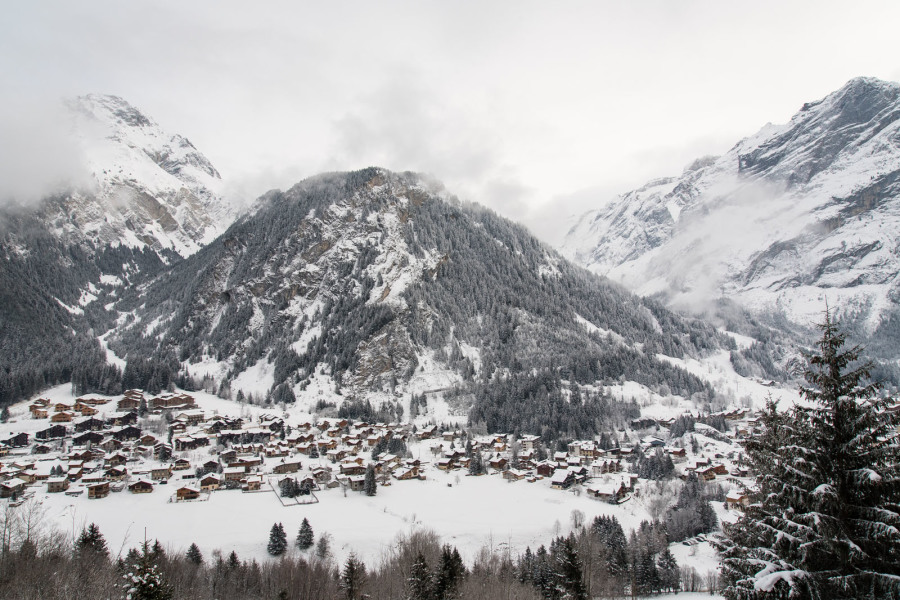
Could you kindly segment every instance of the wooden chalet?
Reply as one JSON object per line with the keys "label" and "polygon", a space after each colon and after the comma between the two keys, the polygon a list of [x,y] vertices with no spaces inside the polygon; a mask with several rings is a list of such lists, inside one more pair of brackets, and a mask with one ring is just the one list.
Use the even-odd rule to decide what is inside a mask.
{"label": "wooden chalet", "polygon": [[54,414],[50,417],[50,421],[54,423],[64,423],[71,422],[74,417],[74,413],[70,411],[63,411]]}
{"label": "wooden chalet", "polygon": [[21,495],[24,491],[27,484],[25,480],[16,477],[14,478],[0,482],[0,498],[8,498],[14,495]]}
{"label": "wooden chalet", "polygon": [[73,437],[73,444],[81,446],[82,445],[86,446],[90,444],[99,444],[103,441],[104,435],[96,431],[86,431]]}
{"label": "wooden chalet", "polygon": [[55,424],[42,430],[38,431],[34,434],[35,439],[42,440],[58,439],[66,437],[68,433],[66,426],[61,424]]}
{"label": "wooden chalet", "polygon": [[219,475],[213,474],[207,474],[200,478],[199,483],[202,491],[211,491],[218,490],[222,484],[223,479]]}
{"label": "wooden chalet", "polygon": [[24,447],[28,445],[29,441],[29,435],[23,431],[18,433],[12,433],[0,443],[8,447],[15,448]]}
{"label": "wooden chalet", "polygon": [[115,412],[108,415],[106,419],[106,423],[111,426],[133,425],[137,423],[137,411],[129,411],[127,412]]}
{"label": "wooden chalet", "polygon": [[69,487],[69,479],[66,477],[55,477],[47,479],[47,493],[54,493],[65,492]]}
{"label": "wooden chalet", "polygon": [[139,480],[129,485],[128,488],[131,493],[137,494],[148,493],[152,493],[154,489],[153,483],[145,479],[139,479]]}
{"label": "wooden chalet", "polygon": [[151,479],[155,481],[164,480],[168,480],[172,475],[172,470],[168,467],[157,467],[150,470]]}
{"label": "wooden chalet", "polygon": [[201,492],[202,491],[197,488],[189,486],[184,486],[179,488],[176,492],[176,501],[184,501],[195,500],[199,499]]}
{"label": "wooden chalet", "polygon": [[90,484],[86,486],[89,499],[99,499],[108,496],[110,492],[110,485],[108,481],[101,481],[101,482]]}
{"label": "wooden chalet", "polygon": [[612,504],[615,504],[622,500],[627,494],[627,489],[622,481],[613,483],[601,483],[593,484],[585,489],[589,497]]}
{"label": "wooden chalet", "polygon": [[567,469],[559,469],[552,474],[551,481],[551,487],[554,489],[564,490],[569,488],[576,483],[575,473]]}
{"label": "wooden chalet", "polygon": [[279,463],[272,468],[272,472],[275,474],[279,474],[296,473],[301,469],[302,465],[299,461],[284,461]]}

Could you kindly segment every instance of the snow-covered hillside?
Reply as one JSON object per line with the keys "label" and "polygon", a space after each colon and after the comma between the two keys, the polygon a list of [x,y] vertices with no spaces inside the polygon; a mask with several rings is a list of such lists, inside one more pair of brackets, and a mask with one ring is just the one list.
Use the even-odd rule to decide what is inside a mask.
{"label": "snow-covered hillside", "polygon": [[900,84],[859,77],[820,101],[808,103],[785,125],[766,125],[756,134],[741,141],[723,156],[698,159],[677,177],[656,180],[623,195],[604,208],[586,213],[569,233],[561,250],[566,256],[642,294],[663,294],[674,307],[700,310],[721,297],[729,298],[758,314],[780,314],[801,327],[820,321],[826,302],[846,317],[852,317],[860,333],[889,335],[887,319],[896,312],[900,293]]}
{"label": "snow-covered hillside", "polygon": [[149,247],[156,250],[170,249],[184,256],[191,254],[220,234],[234,219],[234,211],[221,199],[222,183],[220,175],[212,165],[184,136],[169,133],[122,98],[114,96],[92,94],[72,100],[69,104],[74,126],[73,130],[95,181],[94,189],[77,191],[52,199],[43,209],[52,230],[75,241],[83,238],[99,244],[124,244],[131,247]]}

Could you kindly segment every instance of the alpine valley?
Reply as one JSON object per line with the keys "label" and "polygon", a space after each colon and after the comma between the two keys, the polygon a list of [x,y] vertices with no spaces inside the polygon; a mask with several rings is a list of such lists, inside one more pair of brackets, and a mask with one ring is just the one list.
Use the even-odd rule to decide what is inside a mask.
{"label": "alpine valley", "polygon": [[[564,241],[562,253],[598,274],[605,275],[642,295],[655,297],[670,307],[712,317],[737,330],[734,315],[742,309],[780,335],[791,331],[794,339],[807,343],[809,326],[820,321],[827,303],[842,322],[888,370],[896,372],[900,334],[900,236],[900,84],[859,77],[821,100],[807,103],[786,125],[767,125],[721,156],[699,158],[679,176],[657,179],[581,216]],[[792,353],[777,351],[774,342],[767,348],[789,368]]]}

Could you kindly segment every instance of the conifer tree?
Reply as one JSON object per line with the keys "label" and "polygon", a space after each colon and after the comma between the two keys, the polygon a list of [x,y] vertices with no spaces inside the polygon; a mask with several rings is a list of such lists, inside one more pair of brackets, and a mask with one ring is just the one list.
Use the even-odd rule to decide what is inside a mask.
{"label": "conifer tree", "polygon": [[95,523],[91,523],[88,527],[83,530],[75,544],[76,553],[82,556],[92,556],[102,558],[108,558],[108,548],[104,537]]}
{"label": "conifer tree", "polygon": [[457,592],[458,588],[466,576],[466,569],[457,548],[446,544],[442,548],[441,557],[434,580],[434,594],[435,600],[449,600],[457,597]]}
{"label": "conifer tree", "polygon": [[340,584],[345,594],[347,600],[356,600],[363,597],[361,590],[365,583],[367,575],[364,563],[357,558],[355,554],[351,552],[346,561],[340,576]]}
{"label": "conifer tree", "polygon": [[285,531],[281,523],[274,523],[270,531],[270,535],[267,547],[268,553],[273,556],[280,556],[287,550],[287,539]]}
{"label": "conifer tree", "polygon": [[201,552],[199,548],[196,543],[192,543],[188,549],[186,553],[186,558],[192,563],[199,566],[203,563],[203,557]]}
{"label": "conifer tree", "polygon": [[313,546],[314,542],[314,532],[307,518],[304,517],[297,536],[296,544],[300,550],[307,550]]}
{"label": "conifer tree", "polygon": [[370,463],[366,470],[364,484],[364,491],[367,496],[375,496],[377,492],[377,487],[376,482],[374,465]]}
{"label": "conifer tree", "polygon": [[154,558],[154,553],[150,551],[146,542],[143,545],[142,552],[136,564],[131,565],[124,575],[125,585],[125,600],[169,600],[174,596],[171,588],[164,580]]}
{"label": "conifer tree", "polygon": [[426,560],[424,556],[420,552],[413,563],[407,583],[410,600],[432,600],[432,575]]}
{"label": "conifer tree", "polygon": [[787,597],[803,599],[900,598],[900,446],[896,432],[900,414],[888,410],[888,400],[877,397],[878,386],[868,381],[871,363],[860,361],[860,347],[845,348],[846,339],[827,311],[815,352],[808,356],[805,378],[809,387],[801,386],[801,394],[812,406],[793,408],[788,415],[779,415],[771,401],[762,417],[764,433],[747,444],[747,452],[757,476],[759,496],[737,523],[725,527],[725,539],[721,545],[726,598],[750,600]]}

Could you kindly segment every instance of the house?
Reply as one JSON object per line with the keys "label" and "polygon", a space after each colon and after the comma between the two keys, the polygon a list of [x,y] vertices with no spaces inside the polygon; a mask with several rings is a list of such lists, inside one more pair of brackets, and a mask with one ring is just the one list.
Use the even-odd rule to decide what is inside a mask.
{"label": "house", "polygon": [[99,482],[87,485],[88,497],[90,499],[99,499],[108,496],[110,492],[110,484],[106,481]]}
{"label": "house", "polygon": [[191,465],[190,461],[184,458],[179,458],[174,461],[173,470],[175,471],[186,470],[190,469]]}
{"label": "house", "polygon": [[5,439],[0,442],[8,447],[24,447],[28,445],[29,441],[29,435],[23,432],[11,434]]}
{"label": "house", "polygon": [[66,404],[68,403],[59,402],[54,405],[54,412],[63,412],[72,410],[72,405]]}
{"label": "house", "polygon": [[490,467],[496,470],[502,470],[507,466],[508,461],[505,457],[498,456],[491,458],[488,462]]}
{"label": "house", "polygon": [[348,478],[349,486],[352,491],[363,491],[365,486],[365,475],[360,475],[358,476],[352,476]]}
{"label": "house", "polygon": [[556,464],[548,461],[540,463],[536,466],[536,470],[537,474],[543,477],[551,477],[554,473],[556,469]]}
{"label": "house", "polygon": [[140,397],[134,396],[131,397],[127,396],[118,401],[116,407],[118,411],[126,411],[135,410],[139,409],[142,398],[142,394]]}
{"label": "house", "polygon": [[406,480],[415,479],[419,478],[419,472],[418,467],[413,466],[411,467],[406,467],[400,468],[394,471],[393,475],[395,479],[402,480]]}
{"label": "house", "polygon": [[0,498],[8,498],[14,495],[20,495],[24,490],[27,482],[18,478],[13,478],[0,483]]}
{"label": "house", "polygon": [[33,419],[44,419],[48,418],[49,414],[48,410],[44,407],[32,405],[31,410],[31,414]]}
{"label": "house", "polygon": [[562,490],[567,489],[575,483],[575,474],[567,469],[565,470],[558,470],[554,472],[551,478],[551,487],[554,489],[560,489]]}
{"label": "house", "polygon": [[47,492],[52,493],[65,492],[69,487],[69,481],[67,477],[55,477],[47,479]]}
{"label": "house", "polygon": [[115,427],[109,432],[117,441],[131,441],[139,439],[141,436],[141,429],[135,425],[131,424],[125,424]]}
{"label": "house", "polygon": [[144,493],[151,493],[153,490],[153,483],[147,480],[143,479],[139,479],[139,480],[129,485],[128,488],[131,493],[139,494]]}
{"label": "house", "polygon": [[179,488],[176,492],[176,501],[186,501],[195,500],[199,499],[200,495],[200,490],[194,487],[188,486],[184,486]]}
{"label": "house", "polygon": [[245,478],[246,474],[246,470],[242,467],[228,467],[223,470],[223,474],[225,481],[231,481],[238,482]]}
{"label": "house", "polygon": [[744,511],[749,506],[750,502],[748,495],[737,492],[731,492],[726,495],[725,506],[727,509]]}
{"label": "house", "polygon": [[118,467],[126,464],[127,460],[127,456],[120,452],[116,452],[105,459],[106,466],[111,467]]}
{"label": "house", "polygon": [[59,424],[54,424],[49,427],[39,431],[34,434],[34,437],[39,440],[44,440],[57,439],[66,437],[68,431],[65,425]]}
{"label": "house", "polygon": [[91,416],[84,416],[83,418],[77,419],[73,422],[74,427],[74,431],[79,433],[87,431],[99,431],[103,429],[105,425],[104,420]]}
{"label": "house", "polygon": [[273,467],[272,472],[275,474],[280,474],[295,473],[299,471],[302,465],[299,461],[291,461],[285,462],[283,461]]}
{"label": "house", "polygon": [[127,476],[127,470],[122,467],[113,467],[103,472],[106,478],[111,481],[123,481]]}
{"label": "house", "polygon": [[194,425],[204,422],[206,417],[204,411],[197,409],[180,412],[176,415],[176,419],[184,422],[189,425]]}
{"label": "house", "polygon": [[211,474],[207,474],[201,478],[199,482],[202,491],[211,491],[218,490],[222,484],[222,479],[219,475]]}
{"label": "house", "polygon": [[257,491],[261,491],[262,481],[262,476],[250,476],[242,480],[242,491],[248,492]]}
{"label": "house", "polygon": [[518,469],[509,469],[503,473],[504,480],[513,481],[518,481],[526,478],[529,476],[529,472],[524,470]]}
{"label": "house", "polygon": [[155,481],[163,480],[167,480],[171,477],[172,473],[171,469],[168,467],[159,467],[151,469],[151,479]]}
{"label": "house", "polygon": [[103,440],[103,435],[96,431],[87,431],[73,437],[73,444],[81,446],[86,446],[90,444],[100,444]]}
{"label": "house", "polygon": [[134,425],[137,421],[137,411],[129,411],[127,412],[114,412],[109,414],[106,418],[106,423],[111,426]]}
{"label": "house", "polygon": [[98,446],[107,452],[115,452],[119,450],[123,447],[123,443],[113,438],[109,438],[102,441]]}
{"label": "house", "polygon": [[50,417],[50,421],[54,423],[58,423],[71,422],[74,417],[74,413],[69,411],[63,411],[55,414]]}
{"label": "house", "polygon": [[620,481],[616,483],[600,483],[589,486],[586,491],[589,496],[595,499],[607,502],[611,504],[616,504],[628,494],[624,483]]}

